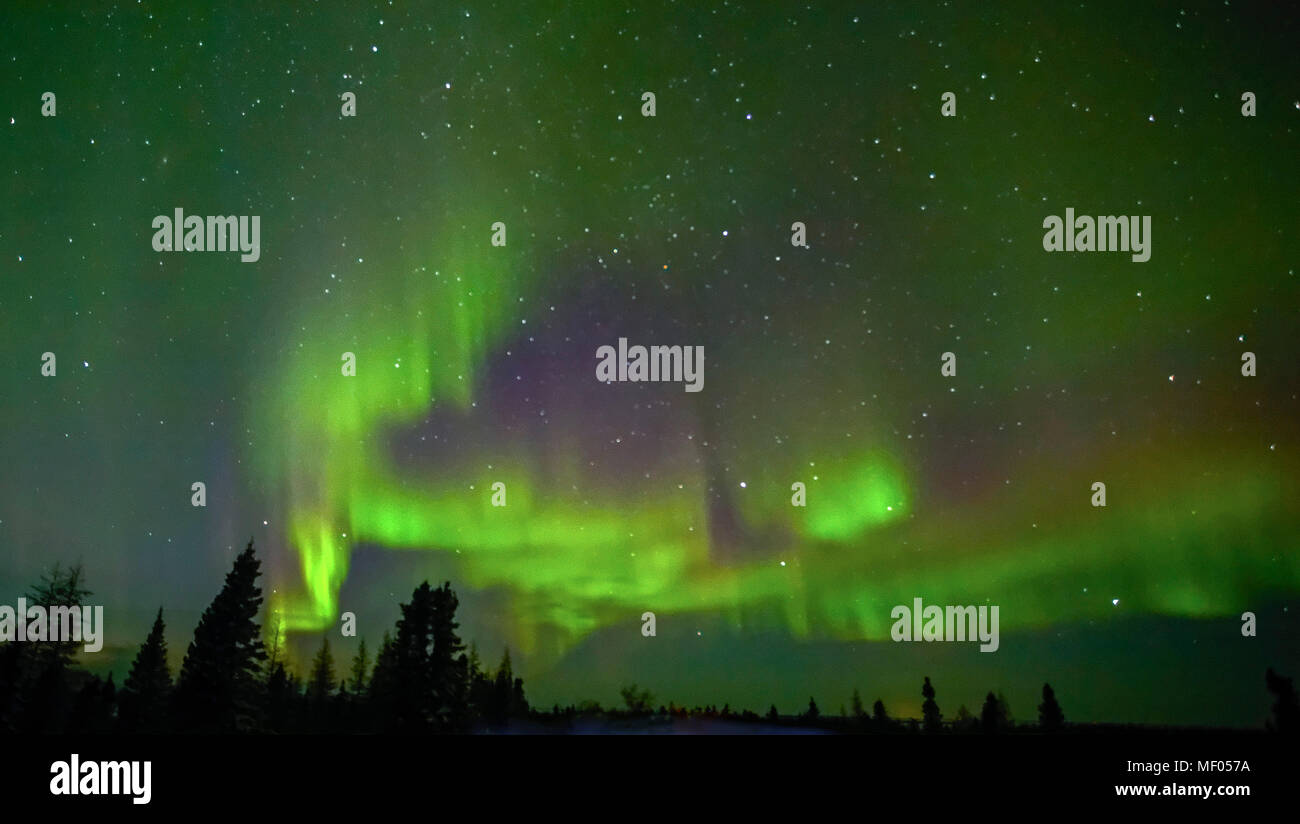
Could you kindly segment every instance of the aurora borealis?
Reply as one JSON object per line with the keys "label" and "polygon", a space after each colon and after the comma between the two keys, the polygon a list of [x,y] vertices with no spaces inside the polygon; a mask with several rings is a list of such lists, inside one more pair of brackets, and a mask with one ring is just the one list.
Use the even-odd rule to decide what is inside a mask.
{"label": "aurora borealis", "polygon": [[[1300,671],[1294,598],[1300,592],[1297,191],[1296,23],[1238,3],[1171,8],[1013,3],[977,10],[904,4],[627,7],[606,3],[480,4],[180,10],[166,4],[11,13],[4,39],[7,207],[0,235],[5,467],[0,506],[0,587],[15,596],[54,560],[81,560],[106,612],[108,647],[138,645],[160,604],[189,627],[251,534],[267,564],[269,604],[306,651],[349,610],[373,643],[419,580],[450,580],[463,600],[462,631],[492,659],[508,644],[537,704],[611,697],[633,681],[677,702],[842,704],[853,688],[916,715],[922,674],[933,675],[947,712],[1000,688],[1024,711],[1046,678],[1076,719],[1255,725],[1264,712],[1263,668]],[[890,643],[890,609],[917,596],[932,604],[1000,604],[1002,648]],[[597,349],[620,339],[705,348],[704,388],[596,381]],[[1043,251],[1043,219],[1070,207],[1091,215],[1151,215],[1151,258]],[[261,215],[261,255],[154,252],[150,220],[172,212]],[[1260,615],[1258,638],[1239,634],[1244,611]],[[791,247],[792,222],[807,223],[809,248]],[[190,506],[192,482],[207,484],[207,507]],[[57,117],[40,116],[44,91],[57,93]],[[1242,117],[1241,92],[1258,96],[1258,115]],[[656,613],[658,636],[640,635],[644,611]],[[340,116],[342,93],[356,93],[356,117]],[[1244,351],[1258,356],[1258,376],[1240,374]],[[1107,484],[1107,506],[1089,505],[1095,481]],[[58,355],[57,376],[39,373],[45,351]],[[956,353],[956,376],[939,374],[943,352]],[[956,117],[939,115],[945,91],[956,94]],[[642,92],[656,93],[656,116],[642,117]],[[791,506],[793,483],[806,484],[807,507]],[[506,246],[489,243],[496,221],[506,224]],[[340,373],[344,352],[356,355],[355,378]],[[505,483],[507,506],[490,505],[496,482]]]}

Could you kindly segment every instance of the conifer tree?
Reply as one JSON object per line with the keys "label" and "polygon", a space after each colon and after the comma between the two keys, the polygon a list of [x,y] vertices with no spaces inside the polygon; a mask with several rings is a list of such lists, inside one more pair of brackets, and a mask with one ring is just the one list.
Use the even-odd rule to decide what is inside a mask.
{"label": "conifer tree", "polygon": [[923,723],[924,732],[931,733],[940,732],[942,728],[942,715],[935,699],[936,694],[928,676],[926,676],[923,683],[922,694],[925,700],[922,705]]}
{"label": "conifer tree", "polygon": [[429,659],[432,642],[433,607],[430,586],[425,582],[414,590],[410,603],[400,605],[402,615],[397,624],[396,633],[391,642],[381,651],[372,680],[372,686],[385,730],[396,732],[426,733],[432,730],[433,720],[431,668]]}
{"label": "conifer tree", "polygon": [[125,732],[156,734],[167,730],[167,707],[173,685],[168,666],[163,613],[160,607],[148,636],[140,648],[118,696],[120,728]]}
{"label": "conifer tree", "polygon": [[1063,712],[1058,703],[1050,684],[1044,683],[1042,692],[1043,703],[1039,705],[1039,723],[1042,730],[1046,732],[1055,732],[1060,730],[1063,725],[1064,719]]}
{"label": "conifer tree", "polygon": [[491,715],[495,720],[503,720],[513,715],[512,700],[514,679],[508,646],[504,651],[502,660],[493,679]]}
{"label": "conifer tree", "polygon": [[865,718],[866,714],[859,691],[855,686],[852,694],[851,703],[851,710],[852,716],[855,720],[860,721]]}
{"label": "conifer tree", "polygon": [[[66,569],[56,562],[50,573],[42,575],[40,583],[30,588],[26,595],[27,603],[47,607],[78,607],[84,604],[92,592],[83,586],[84,572],[80,562]],[[55,666],[65,668],[71,665],[81,645],[80,641],[64,638],[57,641],[44,641],[32,646],[39,667]]]}
{"label": "conifer tree", "polygon": [[458,625],[454,619],[458,601],[448,582],[435,590],[426,581],[416,588],[409,603],[401,605],[402,617],[398,622],[396,637],[380,651],[372,679],[371,696],[382,728],[393,731],[416,732],[454,731],[467,728],[470,721],[468,697],[468,659],[456,630]]}
{"label": "conifer tree", "polygon": [[475,643],[470,643],[467,659],[468,698],[472,713],[476,715],[491,719],[493,715],[493,704],[494,682],[484,670]]}
{"label": "conifer tree", "polygon": [[803,719],[807,721],[815,721],[819,718],[820,712],[813,697],[810,696],[808,708],[803,715]]}
{"label": "conifer tree", "polygon": [[356,695],[363,695],[367,688],[367,673],[369,664],[366,645],[364,638],[360,642],[358,650],[353,659],[350,670],[350,688],[352,693]]}
{"label": "conifer tree", "polygon": [[393,725],[394,709],[394,702],[396,698],[396,653],[391,634],[387,630],[383,635],[367,687],[365,707],[363,711],[365,715],[364,721],[378,730],[391,729]]}
{"label": "conifer tree", "polygon": [[882,700],[878,698],[873,704],[872,715],[873,723],[882,730],[889,725],[889,718]]}
{"label": "conifer tree", "polygon": [[322,640],[322,644],[313,661],[311,672],[308,682],[307,695],[310,702],[323,703],[333,694],[335,685],[334,664],[327,635]]}
{"label": "conifer tree", "polygon": [[[4,668],[11,671],[13,679],[7,689],[0,687],[0,727],[28,733],[50,733],[63,731],[77,708],[82,682],[77,680],[75,657],[82,644],[78,641],[62,638],[57,641],[46,640],[27,643],[8,643],[9,653]],[[45,607],[81,607],[92,593],[83,586],[83,570],[80,564],[65,568],[57,562],[50,572],[42,575],[39,583],[31,587],[24,596],[28,603]]]}
{"label": "conifer tree", "polygon": [[290,733],[296,731],[300,721],[299,693],[297,679],[285,665],[284,660],[276,660],[269,668],[266,678],[264,690],[264,709],[263,722],[267,731],[279,733]]}
{"label": "conifer tree", "polygon": [[965,732],[969,731],[975,727],[978,722],[963,703],[959,708],[953,720],[953,729],[957,731]]}
{"label": "conifer tree", "polygon": [[429,658],[435,706],[435,727],[440,731],[459,731],[467,729],[471,720],[468,699],[468,663],[463,644],[456,631],[460,625],[454,620],[459,601],[448,581],[442,586],[432,591],[433,616],[432,633],[433,646]]}
{"label": "conifer tree", "polygon": [[322,644],[313,662],[307,685],[306,696],[307,713],[306,724],[309,732],[324,732],[333,726],[333,693],[335,684],[334,664],[327,635],[322,640]]}
{"label": "conifer tree", "polygon": [[527,717],[530,711],[530,707],[525,695],[522,678],[516,677],[514,680],[511,699],[511,706],[515,717]]}
{"label": "conifer tree", "polygon": [[998,703],[999,713],[999,729],[1003,731],[1009,731],[1014,729],[1014,719],[1009,701],[1003,692],[999,690],[996,695]]}
{"label": "conifer tree", "polygon": [[185,731],[230,733],[254,731],[258,725],[259,671],[266,654],[256,619],[262,603],[261,591],[257,584],[260,568],[251,539],[248,546],[236,559],[222,589],[203,614],[187,651],[176,686],[175,699],[178,723]]}
{"label": "conifer tree", "polygon": [[997,697],[990,691],[987,695],[981,713],[981,724],[984,732],[990,734],[999,732],[1002,726],[1003,710]]}

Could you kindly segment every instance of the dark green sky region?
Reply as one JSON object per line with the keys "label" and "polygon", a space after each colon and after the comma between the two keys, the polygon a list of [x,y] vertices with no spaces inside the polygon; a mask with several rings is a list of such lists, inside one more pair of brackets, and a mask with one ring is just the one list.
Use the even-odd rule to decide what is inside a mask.
{"label": "dark green sky region", "polygon": [[[264,560],[266,593],[301,661],[326,630],[346,656],[338,616],[350,610],[373,647],[419,580],[450,581],[461,597],[461,630],[493,662],[507,643],[534,704],[614,699],[632,681],[680,704],[839,709],[856,686],[900,715],[918,714],[922,676],[931,676],[946,716],[998,689],[1025,720],[1050,680],[1071,720],[1259,726],[1268,710],[1264,668],[1300,675],[1300,404],[1297,182],[1300,118],[1296,20],[1283,4],[923,4],[263,3],[221,8],[136,2],[8,9],[3,32],[4,217],[0,223],[1,417],[0,603],[11,603],[53,562],[81,560],[107,621],[107,649],[85,664],[119,675],[162,604],[174,657],[250,535]],[[999,606],[1000,644],[892,642],[890,610],[919,596],[926,604]],[[596,380],[597,348],[628,343],[704,347],[703,387]],[[152,219],[184,214],[260,216],[260,260],[241,263],[238,252],[154,251]],[[1044,218],[1075,214],[1151,216],[1149,261],[1121,252],[1045,251]],[[793,222],[806,223],[808,248],[791,245]],[[207,484],[207,507],[191,506],[193,482]],[[1244,611],[1257,614],[1258,636],[1242,637]],[[56,93],[57,116],[41,117],[43,92]],[[356,117],[341,116],[342,93],[356,93]],[[1106,483],[1106,507],[1092,507],[1092,483]],[[956,94],[956,117],[940,116],[943,93]],[[57,375],[41,376],[42,353],[57,355]],[[1244,91],[1257,96],[1257,116],[1241,115]],[[640,633],[645,611],[657,615],[657,636]],[[644,91],[656,94],[656,116],[641,116]],[[956,354],[956,376],[941,375],[942,353]],[[356,377],[341,374],[343,352],[356,354]],[[806,507],[791,505],[793,483],[806,484]],[[495,482],[505,483],[507,506],[490,505]],[[1257,376],[1241,374],[1246,351],[1257,356]]]}

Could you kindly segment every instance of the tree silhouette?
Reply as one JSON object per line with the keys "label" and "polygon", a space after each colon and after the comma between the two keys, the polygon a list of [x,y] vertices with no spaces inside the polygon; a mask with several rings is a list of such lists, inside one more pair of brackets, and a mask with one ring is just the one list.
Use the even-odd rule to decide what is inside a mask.
{"label": "tree silhouette", "polygon": [[246,548],[236,559],[222,589],[202,615],[184,659],[175,692],[177,719],[182,729],[190,731],[231,733],[254,731],[258,726],[259,668],[266,656],[256,619],[262,602],[261,591],[257,584],[260,568],[251,539]]}
{"label": "tree silhouette", "polygon": [[265,684],[264,697],[265,702],[264,719],[266,730],[283,733],[292,731],[295,725],[299,693],[296,680],[287,669],[282,660],[277,660],[269,666]]}
{"label": "tree silhouette", "polygon": [[935,733],[942,731],[942,715],[938,706],[934,699],[936,694],[928,676],[926,676],[923,683],[922,694],[925,700],[922,705],[923,727],[926,733]]}
{"label": "tree silhouette", "polygon": [[1014,719],[1009,701],[1003,692],[999,690],[996,695],[999,709],[999,725],[1001,730],[1006,731],[1013,730],[1015,725]]}
{"label": "tree silhouette", "polygon": [[885,731],[890,725],[890,720],[882,700],[878,698],[873,704],[872,713],[872,720],[878,731]]}
{"label": "tree silhouette", "polygon": [[368,719],[375,728],[381,730],[392,728],[396,720],[397,676],[397,654],[395,645],[389,631],[384,632],[370,677],[366,698]]}
{"label": "tree silhouette", "polygon": [[774,722],[779,720],[779,714],[774,704],[773,703],[770,707],[766,717],[768,721]]}
{"label": "tree silhouette", "polygon": [[495,697],[494,682],[490,675],[482,666],[476,645],[472,643],[469,648],[466,666],[468,685],[468,698],[472,712],[486,719],[495,719],[494,699]]}
{"label": "tree silhouette", "polygon": [[961,704],[953,720],[953,729],[963,732],[970,732],[978,723],[966,706],[967,705]]}
{"label": "tree silhouette", "polygon": [[1041,729],[1045,732],[1056,732],[1062,728],[1064,721],[1064,715],[1055,697],[1054,692],[1049,683],[1044,683],[1042,691],[1043,701],[1039,706],[1039,722]]}
{"label": "tree silhouette", "polygon": [[118,696],[119,727],[123,732],[156,734],[165,731],[167,724],[166,709],[172,688],[172,682],[168,665],[163,612],[160,606],[149,634],[139,650]]}
{"label": "tree silhouette", "polygon": [[[30,588],[25,596],[29,604],[47,606],[78,607],[84,604],[92,592],[83,586],[84,571],[80,563],[65,569],[57,561],[50,573],[42,575],[41,582]],[[64,638],[57,641],[47,641],[32,645],[36,655],[47,665],[53,665],[57,659],[57,666],[66,668],[72,661],[81,645],[80,641]]]}
{"label": "tree silhouette", "polygon": [[357,652],[353,659],[350,669],[350,678],[349,685],[351,692],[355,695],[362,695],[366,692],[368,683],[367,672],[369,666],[367,649],[364,639],[361,639]]}
{"label": "tree silhouette", "polygon": [[866,718],[866,714],[858,688],[855,687],[852,694],[851,701],[851,712],[854,719],[859,722]]}
{"label": "tree silhouette", "polygon": [[491,716],[496,720],[503,721],[515,715],[515,709],[513,705],[513,692],[514,678],[511,660],[508,647],[506,647],[492,683]]}
{"label": "tree silhouette", "polygon": [[801,718],[806,721],[815,721],[820,717],[820,712],[813,697],[810,696],[808,708]]}
{"label": "tree silhouette", "polygon": [[1276,697],[1272,709],[1272,717],[1266,724],[1267,729],[1278,733],[1294,735],[1300,728],[1300,706],[1297,701],[1297,697],[1292,678],[1284,677],[1277,673],[1271,667],[1266,670],[1266,687]]}
{"label": "tree silhouette", "polygon": [[323,636],[321,646],[313,660],[312,668],[308,681],[307,695],[310,699],[323,702],[327,698],[333,694],[335,687],[334,661],[329,646],[328,636]]}
{"label": "tree silhouette", "polygon": [[[38,733],[58,732],[64,729],[79,699],[81,684],[73,684],[70,675],[80,642],[65,638],[55,641],[31,642],[11,645],[17,648],[11,665],[17,670],[9,711],[14,729],[19,732]],[[50,572],[41,576],[40,582],[29,589],[25,596],[29,604],[51,607],[77,608],[83,605],[92,592],[83,586],[83,570],[80,564],[65,568],[57,562]]]}
{"label": "tree silhouette", "polygon": [[322,640],[321,646],[313,662],[307,684],[306,696],[307,712],[307,725],[310,730],[319,732],[332,726],[333,722],[332,712],[333,706],[332,700],[335,687],[334,664],[327,635]]}
{"label": "tree silhouette", "polygon": [[1003,711],[998,698],[990,691],[987,695],[981,713],[981,725],[984,732],[990,734],[999,732],[1002,726],[1003,718]]}
{"label": "tree silhouette", "polygon": [[430,653],[431,678],[436,706],[435,728],[441,731],[461,731],[468,728],[471,718],[468,697],[467,659],[464,653],[464,645],[456,632],[460,625],[454,620],[459,601],[448,581],[443,586],[432,591],[433,613],[432,637],[433,647]]}
{"label": "tree silhouette", "polygon": [[[516,717],[527,717],[530,711],[529,705],[525,695],[522,678],[518,677],[514,679],[511,696],[511,707],[512,711]],[[646,695],[652,698],[647,691]]]}
{"label": "tree silhouette", "polygon": [[[222,587],[200,618],[174,682],[170,674],[163,609],[159,608],[149,634],[137,651],[120,692],[111,673],[105,679],[86,672],[76,664],[84,640],[0,642],[0,733],[44,732],[207,733],[342,731],[460,732],[470,729],[476,717],[493,708],[498,719],[523,718],[531,714],[522,679],[515,675],[508,648],[495,675],[481,671],[476,649],[467,657],[455,617],[459,600],[448,582],[435,589],[425,581],[402,606],[395,636],[386,631],[372,670],[364,638],[345,677],[338,677],[329,638],[323,637],[305,685],[288,664],[281,614],[269,614],[265,628],[257,623],[264,599],[258,583],[262,570],[252,540],[235,559]],[[44,607],[80,607],[91,593],[83,584],[82,568],[56,565],[24,597]],[[638,691],[644,712],[650,712],[652,699],[648,691]],[[602,713],[598,703],[584,701],[582,711]],[[471,685],[481,693],[471,700]]]}
{"label": "tree silhouette", "polygon": [[396,636],[381,648],[371,680],[371,699],[381,727],[387,731],[411,733],[460,730],[466,728],[470,720],[468,697],[468,659],[456,631],[454,616],[458,601],[448,582],[434,590],[426,581],[416,588],[409,603],[401,605],[402,617],[398,622]]}
{"label": "tree silhouette", "polygon": [[628,713],[635,715],[649,715],[652,709],[654,698],[649,690],[641,690],[635,683],[624,687],[620,690],[620,694],[624,701]]}

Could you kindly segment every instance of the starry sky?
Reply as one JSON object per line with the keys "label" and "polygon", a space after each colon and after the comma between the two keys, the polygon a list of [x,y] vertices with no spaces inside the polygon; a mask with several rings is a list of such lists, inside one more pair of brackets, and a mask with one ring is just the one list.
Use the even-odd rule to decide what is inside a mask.
{"label": "starry sky", "polygon": [[[1032,719],[1042,681],[1051,681],[1071,720],[1259,726],[1268,708],[1264,667],[1300,675],[1298,311],[1296,18],[1266,4],[999,3],[995,9],[902,3],[788,5],[559,3],[241,4],[219,11],[140,2],[13,11],[2,38],[6,203],[0,234],[1,397],[0,596],[9,604],[54,561],[81,561],[108,621],[106,651],[85,664],[121,675],[161,604],[175,661],[236,554],[252,536],[264,561],[266,592],[300,660],[337,628],[348,610],[373,648],[419,580],[449,580],[460,595],[462,632],[493,663],[507,643],[533,703],[611,701],[629,681],[681,703],[836,710],[856,686],[900,715],[919,714],[921,676],[931,675],[946,716],[1002,690],[1018,719]],[[890,610],[917,597],[929,604],[999,604],[1001,647],[890,642]],[[595,351],[620,339],[705,348],[704,385],[598,382]],[[1152,216],[1152,257],[1043,251],[1044,217],[1077,214]],[[173,213],[261,216],[261,260],[220,252],[155,252],[151,220]],[[1241,637],[1242,612],[1258,614],[1258,637]],[[791,246],[792,222],[807,224],[808,248]],[[191,506],[192,482],[207,484],[207,507]],[[1242,352],[1256,353],[1258,376],[1241,375]],[[957,376],[940,375],[941,353],[957,355]],[[41,117],[43,92],[57,94],[57,116]],[[792,483],[807,485],[807,507],[791,506]],[[1107,507],[1090,505],[1095,481],[1107,484]],[[942,93],[956,94],[956,117],[940,116]],[[1242,92],[1256,94],[1258,115],[1242,117]],[[340,374],[342,352],[356,354],[356,377]],[[657,636],[641,636],[644,611],[656,613]],[[356,117],[341,116],[342,93],[356,94]],[[45,351],[57,354],[57,375],[40,374]],[[507,506],[489,504],[495,482],[506,484]],[[641,116],[644,91],[656,94],[656,116]],[[506,224],[506,246],[490,244],[494,222]]]}

